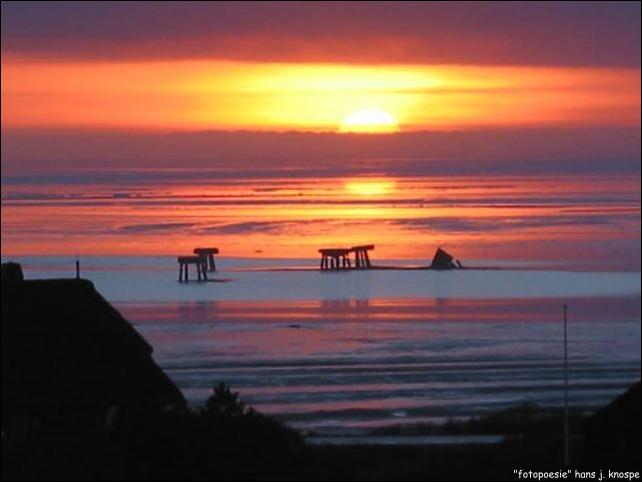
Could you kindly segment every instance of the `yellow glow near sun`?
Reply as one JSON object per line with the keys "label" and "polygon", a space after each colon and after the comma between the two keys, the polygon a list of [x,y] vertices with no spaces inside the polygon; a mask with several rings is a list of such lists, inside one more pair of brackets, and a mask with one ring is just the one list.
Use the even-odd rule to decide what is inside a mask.
{"label": "yellow glow near sun", "polygon": [[532,126],[639,125],[640,69],[430,65],[352,65],[321,63],[281,63],[186,60],[166,61],[33,61],[2,56],[2,127],[71,127],[194,130],[232,130],[388,133],[397,131],[477,129],[483,128]]}
{"label": "yellow glow near sun", "polygon": [[361,196],[379,196],[387,194],[393,191],[395,187],[395,182],[391,181],[369,180],[355,180],[353,181],[349,181],[345,184],[345,188],[349,193]]}
{"label": "yellow glow near sun", "polygon": [[343,119],[339,128],[339,132],[346,133],[350,132],[359,133],[378,133],[397,132],[399,128],[397,121],[392,115],[385,111],[380,109],[363,109],[351,113]]}

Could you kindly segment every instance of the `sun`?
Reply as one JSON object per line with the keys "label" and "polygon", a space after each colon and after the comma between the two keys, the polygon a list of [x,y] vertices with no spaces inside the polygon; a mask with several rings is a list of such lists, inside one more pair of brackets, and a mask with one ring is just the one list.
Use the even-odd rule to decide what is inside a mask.
{"label": "sun", "polygon": [[352,112],[343,119],[339,128],[338,132],[343,133],[388,133],[397,132],[399,128],[397,121],[391,114],[383,110],[374,108],[376,109],[364,109]]}

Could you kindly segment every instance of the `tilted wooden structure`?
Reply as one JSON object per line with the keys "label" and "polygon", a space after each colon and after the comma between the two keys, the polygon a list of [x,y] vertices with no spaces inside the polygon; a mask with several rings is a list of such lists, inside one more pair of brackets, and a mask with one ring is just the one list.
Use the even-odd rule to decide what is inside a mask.
{"label": "tilted wooden structure", "polygon": [[438,248],[433,258],[430,268],[436,270],[440,270],[461,269],[463,268],[462,264],[451,255],[441,248]]}

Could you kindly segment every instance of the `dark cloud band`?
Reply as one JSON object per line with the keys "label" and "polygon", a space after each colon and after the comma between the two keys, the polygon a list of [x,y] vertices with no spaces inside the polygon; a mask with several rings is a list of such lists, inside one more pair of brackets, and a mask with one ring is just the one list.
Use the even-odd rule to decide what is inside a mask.
{"label": "dark cloud band", "polygon": [[74,59],[164,59],[209,58],[256,61],[443,63],[491,65],[620,66],[640,66],[640,2],[2,2],[2,55]]}

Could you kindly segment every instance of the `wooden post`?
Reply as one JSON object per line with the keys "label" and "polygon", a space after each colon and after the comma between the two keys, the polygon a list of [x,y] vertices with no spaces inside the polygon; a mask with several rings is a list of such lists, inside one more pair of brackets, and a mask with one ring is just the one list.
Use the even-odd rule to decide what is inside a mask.
{"label": "wooden post", "polygon": [[205,271],[215,271],[216,269],[215,259],[214,255],[219,253],[218,248],[212,247],[199,247],[193,249],[193,253],[201,257],[204,263]]}
{"label": "wooden post", "polygon": [[354,246],[349,249],[349,252],[355,252],[355,268],[360,269],[368,269],[372,267],[372,265],[367,251],[374,249],[374,245],[362,245],[360,246]]}
{"label": "wooden post", "polygon": [[567,336],[567,305],[564,303],[563,310],[564,332],[564,467],[566,468],[570,467],[569,438],[568,402],[568,359]]}
{"label": "wooden post", "polygon": [[345,248],[322,248],[317,251],[321,254],[320,269],[323,270],[336,270],[347,269],[351,267],[351,263],[349,257],[350,250]]}

